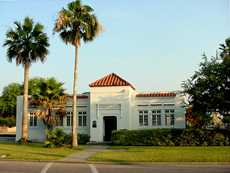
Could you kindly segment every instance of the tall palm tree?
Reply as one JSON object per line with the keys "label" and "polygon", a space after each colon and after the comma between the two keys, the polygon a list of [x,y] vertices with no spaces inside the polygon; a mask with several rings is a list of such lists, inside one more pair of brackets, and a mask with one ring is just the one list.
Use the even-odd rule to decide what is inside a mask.
{"label": "tall palm tree", "polygon": [[219,48],[221,51],[220,55],[222,58],[224,62],[225,63],[226,63],[230,64],[230,38],[228,38],[225,40],[225,44],[220,44],[220,48]]}
{"label": "tall palm tree", "polygon": [[24,69],[24,85],[23,106],[22,129],[21,134],[23,143],[27,143],[28,139],[28,87],[29,73],[29,69],[32,63],[39,61],[44,62],[48,53],[48,49],[49,44],[47,35],[43,31],[44,26],[39,23],[34,24],[33,20],[27,16],[22,23],[18,22],[14,22],[15,27],[8,30],[6,34],[6,39],[3,46],[7,46],[7,58],[10,63],[15,59],[17,65],[23,65]]}
{"label": "tall palm tree", "polygon": [[79,48],[82,40],[85,42],[93,41],[95,37],[99,34],[101,30],[101,26],[98,21],[96,17],[93,13],[94,9],[87,5],[83,5],[80,0],[75,0],[67,5],[67,9],[63,8],[59,13],[58,17],[55,23],[54,31],[60,33],[60,36],[63,41],[67,44],[72,44],[75,48],[75,61],[74,70],[73,93],[73,115],[72,138],[72,147],[74,147],[78,146],[77,135],[77,88],[76,83],[77,85],[78,67],[78,60]]}

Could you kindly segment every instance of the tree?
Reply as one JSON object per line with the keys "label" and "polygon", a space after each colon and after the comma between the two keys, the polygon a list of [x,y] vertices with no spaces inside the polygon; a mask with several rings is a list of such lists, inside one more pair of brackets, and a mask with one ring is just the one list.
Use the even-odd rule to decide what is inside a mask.
{"label": "tree", "polygon": [[220,57],[221,57],[223,61],[222,66],[224,72],[221,77],[224,82],[225,93],[224,96],[223,100],[224,100],[223,106],[225,107],[225,113],[226,115],[228,111],[229,113],[230,107],[230,38],[228,38],[225,40],[225,44],[221,44],[219,49],[221,50]]}
{"label": "tree", "polygon": [[49,44],[47,35],[43,31],[44,26],[39,23],[34,24],[33,20],[27,16],[22,23],[18,22],[14,22],[15,27],[8,30],[6,34],[6,38],[5,42],[3,46],[7,46],[7,58],[10,63],[15,59],[17,65],[23,65],[24,69],[24,83],[23,104],[23,108],[22,129],[22,139],[23,143],[27,143],[28,139],[28,87],[29,73],[29,69],[32,63],[39,61],[44,62],[48,53],[48,49]]}
{"label": "tree", "polygon": [[0,115],[4,116],[2,117],[14,116],[15,119],[16,113],[16,102],[17,96],[18,96],[22,94],[22,85],[21,85],[17,83],[12,83],[3,88],[2,96],[0,98]]}
{"label": "tree", "polygon": [[54,31],[60,34],[61,39],[67,44],[72,44],[75,48],[75,60],[74,69],[73,92],[73,114],[72,137],[72,147],[74,147],[78,146],[77,135],[77,89],[78,67],[78,60],[79,48],[82,40],[85,42],[93,41],[95,37],[99,34],[101,30],[101,26],[98,21],[96,17],[93,13],[94,9],[87,5],[83,5],[80,0],[75,0],[67,5],[67,9],[64,8],[59,12],[58,17],[55,23]]}
{"label": "tree", "polygon": [[219,112],[223,115],[229,114],[230,108],[230,64],[228,58],[230,54],[228,53],[230,44],[229,43],[230,39],[227,38],[226,45],[221,45],[221,52],[216,54],[216,56],[209,59],[203,54],[203,62],[200,63],[200,67],[190,79],[183,83],[184,92],[189,95],[189,102],[192,107],[192,115],[197,117],[196,120],[199,120],[200,124],[199,126],[201,127],[209,120],[211,112]]}
{"label": "tree", "polygon": [[31,104],[35,106],[36,106],[36,108],[35,115],[36,115],[43,120],[43,122],[48,130],[52,130],[55,125],[57,125],[60,116],[64,116],[66,111],[65,112],[67,97],[65,93],[64,94],[63,83],[58,81],[54,78],[50,78],[46,79],[42,78],[35,78],[30,81],[32,86],[30,92],[31,90],[32,99]]}
{"label": "tree", "polygon": [[225,44],[220,44],[220,48],[219,48],[221,51],[220,55],[226,65],[227,62],[230,63],[230,38],[228,38],[225,40]]}

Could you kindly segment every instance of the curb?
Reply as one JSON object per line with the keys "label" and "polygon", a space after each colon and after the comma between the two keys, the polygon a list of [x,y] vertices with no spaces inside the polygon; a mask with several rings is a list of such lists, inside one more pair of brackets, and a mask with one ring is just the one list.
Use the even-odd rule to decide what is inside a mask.
{"label": "curb", "polygon": [[183,166],[189,166],[194,165],[202,166],[211,165],[215,166],[220,165],[229,165],[230,167],[230,162],[109,162],[101,161],[103,162],[97,161],[74,161],[56,160],[16,160],[12,159],[6,160],[0,159],[0,162],[25,162],[42,163],[42,162],[46,163],[50,162],[55,163],[74,164],[96,164],[113,165],[166,165],[171,166],[169,165],[176,166],[174,165]]}

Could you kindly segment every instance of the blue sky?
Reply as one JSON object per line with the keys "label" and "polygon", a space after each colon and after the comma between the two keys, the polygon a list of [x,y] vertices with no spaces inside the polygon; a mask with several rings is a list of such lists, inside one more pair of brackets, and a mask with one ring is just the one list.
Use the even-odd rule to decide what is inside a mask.
{"label": "blue sky", "polygon": [[[159,0],[144,0],[140,1],[134,0],[83,0],[83,3],[89,4],[95,9],[95,13],[104,27],[104,32],[95,40],[92,43],[82,44],[80,51],[79,70],[79,92],[89,91],[88,84],[101,77],[112,72],[116,73],[124,78],[134,85],[138,91],[155,91],[176,90],[181,89],[181,82],[190,77],[198,67],[201,60],[202,53],[205,52],[209,57],[215,54],[219,44],[224,42],[225,38],[230,37],[230,17],[229,0]],[[37,1],[25,0],[0,0],[0,45],[2,45],[5,38],[5,33],[13,24],[16,20],[21,21],[25,16],[29,16],[33,18],[35,22],[39,22],[45,25],[45,29],[50,39],[50,52],[44,64],[39,63],[33,64],[30,70],[30,77],[40,76],[43,77],[54,77],[65,83],[65,87],[70,94],[71,90],[73,74],[74,48],[70,45],[66,45],[62,42],[57,34],[53,35],[52,30],[58,11],[67,4],[71,0],[41,0]],[[15,63],[6,62],[6,48],[0,47],[0,91],[2,91],[3,87],[12,82],[23,82],[23,70],[22,66],[15,67]]]}

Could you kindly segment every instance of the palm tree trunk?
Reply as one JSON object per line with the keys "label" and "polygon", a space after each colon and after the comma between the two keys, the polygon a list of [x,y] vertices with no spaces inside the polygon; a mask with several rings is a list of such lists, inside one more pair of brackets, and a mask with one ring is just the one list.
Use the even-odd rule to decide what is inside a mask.
{"label": "palm tree trunk", "polygon": [[27,143],[28,139],[28,88],[29,72],[29,64],[25,64],[24,67],[24,87],[23,104],[23,109],[22,126],[22,139],[24,143]]}
{"label": "palm tree trunk", "polygon": [[78,73],[77,75],[78,71],[78,51],[79,47],[77,43],[75,46],[75,58],[74,73],[73,90],[73,103],[72,108],[73,112],[72,117],[73,115],[72,134],[72,147],[76,147],[78,146],[77,133],[78,135],[77,131],[78,129],[77,127],[78,123],[76,122],[78,122],[77,111],[77,83]]}

